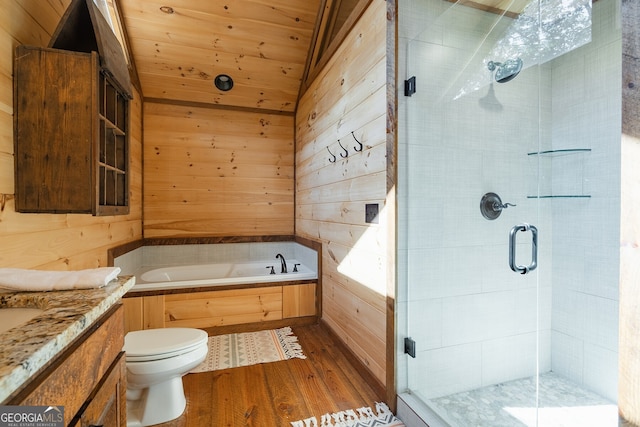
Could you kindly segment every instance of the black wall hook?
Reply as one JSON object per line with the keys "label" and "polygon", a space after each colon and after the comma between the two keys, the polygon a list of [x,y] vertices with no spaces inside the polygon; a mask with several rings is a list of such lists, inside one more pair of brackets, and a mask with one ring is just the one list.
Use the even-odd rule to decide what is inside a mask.
{"label": "black wall hook", "polygon": [[344,150],[344,154],[342,153],[340,153],[340,155],[343,159],[344,158],[348,157],[348,151],[341,143],[339,139],[338,142],[338,143],[343,150]]}
{"label": "black wall hook", "polygon": [[363,149],[363,145],[355,136],[354,132],[352,131],[351,133],[355,141],[357,142],[358,146],[355,146],[354,149],[357,152],[361,152]]}
{"label": "black wall hook", "polygon": [[329,162],[334,163],[336,162],[336,156],[329,150],[329,146],[326,146],[327,150],[331,156],[329,159]]}

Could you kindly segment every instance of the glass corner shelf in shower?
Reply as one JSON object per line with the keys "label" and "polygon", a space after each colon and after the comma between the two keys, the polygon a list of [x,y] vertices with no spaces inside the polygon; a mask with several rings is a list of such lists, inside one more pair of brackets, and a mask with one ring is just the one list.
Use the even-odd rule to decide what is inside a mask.
{"label": "glass corner shelf in shower", "polygon": [[568,198],[578,198],[576,199],[585,198],[591,198],[591,195],[530,195],[526,197],[529,199],[549,199]]}
{"label": "glass corner shelf in shower", "polygon": [[591,152],[591,149],[585,148],[577,148],[575,149],[566,149],[548,150],[535,152],[531,152],[527,153],[529,156],[536,155],[550,157],[561,155],[574,154],[580,153]]}
{"label": "glass corner shelf in shower", "polygon": [[560,171],[566,175],[565,178],[569,179],[582,176],[575,182],[560,180],[565,183],[561,186],[566,188],[548,189],[537,195],[528,195],[527,198],[532,199],[588,199],[592,196],[584,193],[584,156],[575,157],[574,155],[586,154],[592,151],[590,148],[574,148],[570,149],[558,149],[532,152],[526,153],[530,156],[535,156],[542,158],[555,159],[552,161],[554,170]]}

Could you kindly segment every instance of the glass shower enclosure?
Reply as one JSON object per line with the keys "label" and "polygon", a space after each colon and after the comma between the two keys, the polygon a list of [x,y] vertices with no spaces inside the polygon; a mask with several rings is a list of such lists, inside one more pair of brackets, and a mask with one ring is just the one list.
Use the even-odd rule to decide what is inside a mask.
{"label": "glass shower enclosure", "polygon": [[431,426],[617,426],[619,217],[620,195],[621,51],[620,0],[543,0],[499,1],[399,0],[399,75],[406,79],[399,98],[398,216],[399,224],[399,288],[397,298],[398,394]]}

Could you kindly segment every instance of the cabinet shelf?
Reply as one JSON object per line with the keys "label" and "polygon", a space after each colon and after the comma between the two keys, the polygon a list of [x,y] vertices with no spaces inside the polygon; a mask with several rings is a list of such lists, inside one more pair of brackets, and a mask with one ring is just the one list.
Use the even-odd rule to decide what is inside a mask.
{"label": "cabinet shelf", "polygon": [[106,129],[110,130],[112,132],[116,135],[120,136],[124,136],[125,135],[125,131],[121,128],[117,126],[112,122],[109,120],[104,116],[100,115],[100,119],[104,124]]}
{"label": "cabinet shelf", "polygon": [[105,169],[115,172],[115,173],[126,174],[126,171],[115,166],[100,162],[99,161],[99,166]]}

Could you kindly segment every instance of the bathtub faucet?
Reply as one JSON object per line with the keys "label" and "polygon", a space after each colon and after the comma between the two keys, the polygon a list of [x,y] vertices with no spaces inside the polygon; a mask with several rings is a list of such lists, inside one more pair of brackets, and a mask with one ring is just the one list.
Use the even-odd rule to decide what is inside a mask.
{"label": "bathtub faucet", "polygon": [[287,267],[285,259],[283,255],[279,253],[279,254],[276,255],[276,258],[279,258],[281,262],[281,273],[287,273]]}

